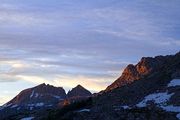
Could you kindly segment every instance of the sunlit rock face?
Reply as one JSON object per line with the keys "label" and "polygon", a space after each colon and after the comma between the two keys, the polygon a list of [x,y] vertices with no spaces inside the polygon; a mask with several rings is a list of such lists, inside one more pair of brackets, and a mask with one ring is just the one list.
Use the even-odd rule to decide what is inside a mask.
{"label": "sunlit rock face", "polygon": [[[180,53],[175,54],[177,55],[160,56],[157,56],[153,58],[154,57],[143,57],[138,64],[134,65],[131,64],[127,66],[120,77],[113,83],[109,86],[107,87],[106,91],[108,91],[114,89],[118,87],[120,87],[133,82],[133,81],[142,79],[147,76],[150,75],[152,75],[160,71],[162,71],[168,67],[168,66],[172,66],[177,60],[177,63],[179,58],[180,60]],[[173,78],[178,76],[180,74],[179,70],[173,70],[173,69],[167,72],[175,72],[173,73],[172,74]]]}

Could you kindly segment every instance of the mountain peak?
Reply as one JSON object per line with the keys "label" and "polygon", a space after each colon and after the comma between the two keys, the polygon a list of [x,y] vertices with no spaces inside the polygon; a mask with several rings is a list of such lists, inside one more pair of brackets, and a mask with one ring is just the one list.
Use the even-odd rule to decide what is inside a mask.
{"label": "mountain peak", "polygon": [[81,85],[77,85],[76,87],[69,91],[67,95],[68,95],[69,99],[71,97],[75,97],[79,96],[80,97],[84,97],[91,96],[91,92],[86,89],[82,86]]}
{"label": "mountain peak", "polygon": [[48,84],[43,83],[41,84],[36,86],[32,88],[30,89],[34,89],[33,88],[36,89],[63,89],[64,91],[64,88],[62,87],[58,87]]}
{"label": "mountain peak", "polygon": [[41,84],[37,86],[46,86],[46,84],[44,83]]}
{"label": "mountain peak", "polygon": [[86,89],[84,87],[79,84],[73,89]]}
{"label": "mountain peak", "polygon": [[180,56],[180,52],[176,53],[178,54],[172,55],[163,56],[149,57],[142,57],[141,59],[136,65],[130,64],[125,68],[121,76],[113,83],[109,86],[107,88],[105,91],[108,91],[125,85],[131,83],[136,80],[139,80],[151,74],[161,70],[169,64],[172,64],[174,62],[178,61],[178,60]]}
{"label": "mountain peak", "polygon": [[26,89],[22,91],[14,98],[9,102],[8,103],[8,104],[12,104],[23,105],[36,103],[53,104],[57,102],[59,102],[60,99],[64,99],[66,98],[66,94],[64,89],[61,87],[55,87],[51,85],[43,83],[44,84],[41,84],[32,88]]}

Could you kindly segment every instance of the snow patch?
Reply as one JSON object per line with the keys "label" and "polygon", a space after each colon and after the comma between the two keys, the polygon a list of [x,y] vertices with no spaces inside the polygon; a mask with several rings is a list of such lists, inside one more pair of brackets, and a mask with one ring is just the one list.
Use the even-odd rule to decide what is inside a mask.
{"label": "snow patch", "polygon": [[31,112],[32,111],[34,107],[30,107]]}
{"label": "snow patch", "polygon": [[175,116],[180,120],[180,113]]}
{"label": "snow patch", "polygon": [[13,104],[11,102],[10,104],[6,104],[2,106],[4,108],[9,107]]}
{"label": "snow patch", "polygon": [[173,79],[168,85],[168,87],[171,87],[180,86],[180,79]]}
{"label": "snow patch", "polygon": [[116,111],[124,109],[127,110],[125,109],[130,109],[132,108],[126,105],[122,106],[114,106],[115,109],[114,110]]}
{"label": "snow patch", "polygon": [[152,101],[157,104],[165,104],[171,97],[174,93],[170,94],[169,94],[166,92],[162,93],[154,93],[149,95],[145,97],[143,101],[142,101],[135,106],[140,107],[146,107],[148,102],[151,101]]}
{"label": "snow patch", "polygon": [[27,105],[30,107],[40,107],[44,106],[44,103],[40,102],[42,103],[29,104]]}
{"label": "snow patch", "polygon": [[34,106],[39,107],[45,106],[44,105],[44,103],[38,103]]}
{"label": "snow patch", "polygon": [[62,96],[53,95],[52,94],[53,97],[59,100],[65,100],[60,97]]}
{"label": "snow patch", "polygon": [[176,112],[179,113],[175,116],[180,120],[180,106],[177,106],[169,105],[167,106],[161,106],[159,107],[168,112]]}
{"label": "snow patch", "polygon": [[90,109],[82,109],[77,112],[90,112]]}
{"label": "snow patch", "polygon": [[34,95],[34,90],[33,90],[30,96],[31,99]]}
{"label": "snow patch", "polygon": [[11,108],[15,108],[19,106],[17,104],[12,106],[11,107]]}
{"label": "snow patch", "polygon": [[25,118],[20,119],[22,120],[33,120],[35,118],[33,117],[27,117]]}
{"label": "snow patch", "polygon": [[61,97],[59,96],[54,95],[52,96],[58,99],[61,99]]}
{"label": "snow patch", "polygon": [[35,93],[35,94],[36,99],[39,95],[38,93]]}
{"label": "snow patch", "polygon": [[[148,102],[151,101],[152,101],[157,104],[157,106],[165,111],[170,112],[174,112],[178,113],[176,117],[180,120],[180,106],[167,105],[167,103],[174,93],[169,94],[166,92],[164,93],[157,93],[151,94],[145,97],[146,98],[135,106],[140,107],[146,107]],[[176,83],[178,82],[172,82],[172,84],[170,85],[167,86],[176,85],[177,85]]]}
{"label": "snow patch", "polygon": [[180,114],[180,106],[177,106],[170,105],[166,106],[160,106],[162,109],[168,112],[179,112]]}
{"label": "snow patch", "polygon": [[54,105],[51,104],[49,105],[46,106],[48,107],[52,107]]}
{"label": "snow patch", "polygon": [[120,106],[124,109],[130,109],[130,107],[126,105],[124,106]]}

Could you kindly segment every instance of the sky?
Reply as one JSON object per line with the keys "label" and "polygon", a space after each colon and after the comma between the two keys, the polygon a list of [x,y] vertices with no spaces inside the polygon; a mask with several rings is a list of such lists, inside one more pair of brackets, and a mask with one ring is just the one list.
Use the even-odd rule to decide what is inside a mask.
{"label": "sky", "polygon": [[180,50],[180,6],[180,0],[135,0],[131,1],[123,0],[0,0],[0,106],[11,99],[21,91],[21,90],[35,86],[42,83],[50,84],[56,86],[61,86],[67,91],[79,84],[85,87],[92,92],[97,92],[104,89],[119,77],[126,65],[136,63],[144,56],[149,56],[174,54]]}

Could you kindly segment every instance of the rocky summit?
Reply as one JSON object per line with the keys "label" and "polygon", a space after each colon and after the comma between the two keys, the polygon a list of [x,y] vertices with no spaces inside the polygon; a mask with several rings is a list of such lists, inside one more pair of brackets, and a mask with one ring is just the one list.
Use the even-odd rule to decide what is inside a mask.
{"label": "rocky summit", "polygon": [[114,89],[118,87],[120,87],[133,82],[134,81],[142,79],[146,77],[147,76],[152,75],[160,71],[169,65],[172,65],[177,63],[179,59],[180,53],[175,54],[177,55],[158,56],[154,57],[144,57],[135,65],[130,64],[130,65],[127,66],[120,77],[114,82],[109,86],[107,87],[106,91],[108,91]]}
{"label": "rocky summit", "polygon": [[[0,107],[0,119],[4,119],[8,118],[9,120],[9,116],[13,116],[21,113],[25,113],[28,112],[29,114],[33,114],[35,110],[41,112],[47,109],[53,109],[64,106],[63,104],[60,106],[59,107],[59,103],[64,103],[68,100],[72,99],[71,97],[74,97],[78,100],[81,101],[81,99],[86,99],[89,95],[90,97],[91,93],[80,85],[72,89],[71,94],[72,92],[71,96],[67,97],[69,96],[65,93],[65,90],[61,87],[55,87],[51,85],[44,83],[32,88],[26,89],[22,91],[15,97],[7,103]],[[82,98],[79,98],[80,97]]]}
{"label": "rocky summit", "polygon": [[42,84],[37,86],[36,87],[24,90],[21,92],[14,98],[9,102],[8,101],[7,105],[9,104],[24,105],[28,104],[41,103],[49,105],[53,104],[59,101],[60,100],[62,100],[66,98],[66,94],[64,89],[61,87],[55,87],[50,85]]}
{"label": "rocky summit", "polygon": [[90,92],[86,89],[80,85],[77,85],[76,87],[69,91],[67,95],[69,97],[67,98],[76,97],[82,97],[91,96],[92,95],[91,92]]}

